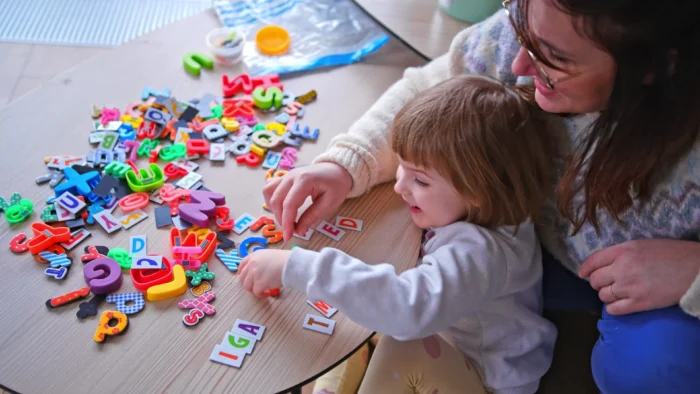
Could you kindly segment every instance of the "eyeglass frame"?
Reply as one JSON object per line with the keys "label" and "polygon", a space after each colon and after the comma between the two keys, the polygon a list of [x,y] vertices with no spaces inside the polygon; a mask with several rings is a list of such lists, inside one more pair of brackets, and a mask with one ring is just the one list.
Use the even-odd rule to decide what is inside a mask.
{"label": "eyeglass frame", "polygon": [[513,4],[516,0],[503,0],[502,6],[508,17],[516,35],[517,40],[521,46],[526,52],[537,70],[539,75],[544,81],[548,88],[554,90],[556,84],[572,79],[581,75],[581,72],[579,72],[554,79],[549,74],[545,69],[543,64],[530,49],[526,47],[524,36],[517,25],[513,16],[508,8],[509,5]]}

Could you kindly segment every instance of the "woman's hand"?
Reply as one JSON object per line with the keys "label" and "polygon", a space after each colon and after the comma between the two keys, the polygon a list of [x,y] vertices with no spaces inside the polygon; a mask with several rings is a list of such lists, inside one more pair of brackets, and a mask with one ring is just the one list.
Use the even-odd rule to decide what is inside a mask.
{"label": "woman's hand", "polygon": [[700,243],[695,242],[664,239],[649,239],[630,241],[595,252],[584,261],[578,273],[583,278],[590,278],[590,285],[599,292],[599,298],[608,304],[606,310],[613,315],[619,315],[664,308],[678,304],[700,272]]}
{"label": "woman's hand", "polygon": [[[335,163],[318,163],[292,170],[284,176],[270,179],[262,190],[267,206],[273,213],[277,222],[281,223],[284,239],[289,240],[294,233],[302,235],[324,217],[338,208],[345,199],[352,187],[352,179],[347,170]],[[295,224],[298,211],[309,195],[313,202]]]}
{"label": "woman's hand", "polygon": [[245,289],[251,292],[258,297],[265,297],[270,295],[269,290],[282,287],[282,277],[285,266],[292,251],[288,250],[265,249],[253,252],[243,259],[238,269],[239,278]]}

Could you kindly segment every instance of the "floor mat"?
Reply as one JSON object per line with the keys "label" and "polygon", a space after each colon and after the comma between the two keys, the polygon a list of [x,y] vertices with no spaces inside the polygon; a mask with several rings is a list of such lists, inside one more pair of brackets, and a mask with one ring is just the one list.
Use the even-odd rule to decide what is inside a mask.
{"label": "floor mat", "polygon": [[170,23],[198,13],[212,6],[212,0],[0,0],[0,41],[91,46],[116,46]]}

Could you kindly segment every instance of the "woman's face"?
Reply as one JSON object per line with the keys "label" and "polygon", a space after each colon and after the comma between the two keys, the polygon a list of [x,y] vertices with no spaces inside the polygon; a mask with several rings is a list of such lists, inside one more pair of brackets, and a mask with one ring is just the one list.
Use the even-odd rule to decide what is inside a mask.
{"label": "woman's face", "polygon": [[[542,65],[554,82],[554,89],[549,89],[541,77],[525,49],[521,48],[512,65],[512,71],[519,76],[531,76],[535,78],[536,94],[536,101],[543,110],[553,113],[586,113],[600,111],[606,107],[612,90],[616,71],[614,60],[608,53],[599,48],[587,38],[580,36],[573,25],[580,22],[558,8],[554,0],[530,0],[528,15],[532,38],[539,46],[543,55],[553,64],[566,71],[561,71]],[[579,75],[558,83],[557,79],[566,78],[573,73]]]}

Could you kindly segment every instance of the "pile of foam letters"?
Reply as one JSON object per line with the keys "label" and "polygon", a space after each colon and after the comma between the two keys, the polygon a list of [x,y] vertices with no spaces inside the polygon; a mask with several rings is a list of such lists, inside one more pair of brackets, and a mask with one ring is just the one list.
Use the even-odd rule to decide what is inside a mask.
{"label": "pile of foam letters", "polygon": [[[31,224],[32,238],[20,233],[12,238],[10,248],[14,253],[31,253],[39,263],[49,264],[44,273],[57,280],[65,279],[73,262],[70,252],[91,235],[87,228],[97,224],[107,233],[129,229],[149,217],[143,209],[151,203],[158,205],[154,211],[156,228],[170,227],[170,257],[148,254],[146,235],[130,236],[129,250],[93,245],[85,246],[81,258],[86,286],[46,301],[47,308],[57,308],[93,294],[91,300],[80,303],[76,316],[80,319],[96,316],[102,301],[116,305],[101,314],[94,337],[95,342],[103,342],[107,336],[120,334],[128,327],[129,316],[144,310],[146,302],[175,298],[189,291],[195,298],[178,301],[178,307],[187,311],[182,320],[186,327],[196,326],[204,317],[215,315],[216,309],[211,303],[216,297],[210,282],[216,275],[208,270],[207,260],[213,253],[232,273],[249,252],[283,240],[272,218],[245,213],[232,220],[224,195],[205,188],[196,161],[204,156],[213,162],[224,161],[231,154],[240,166],[267,168],[266,178],[282,176],[295,166],[298,148],[305,142],[318,139],[319,130],[300,124],[307,104],[317,98],[314,90],[299,96],[284,90],[277,75],[251,76],[242,74],[233,79],[223,75],[223,98],[209,93],[188,102],[178,101],[167,88],[159,92],[149,87],[143,89],[140,101],[127,105],[123,113],[117,108],[92,108],[93,128],[88,139],[93,148],[81,156],[54,156],[45,158],[48,173],[35,179],[38,184],[47,183],[54,191],[41,213],[42,221]],[[212,352],[211,360],[238,367],[262,336],[266,327],[238,319],[232,330]],[[32,202],[15,193],[8,202],[0,196],[0,207],[9,223],[19,223],[29,218],[34,210]],[[343,228],[361,231],[362,220],[338,217],[335,225],[323,221],[316,230],[336,240],[343,236]],[[303,327],[329,334],[333,331],[334,321],[307,314]],[[262,234],[246,238],[238,247],[227,236],[231,230],[239,235],[248,230]],[[329,318],[337,310],[322,301],[308,303]],[[278,111],[274,122],[261,124],[255,111]],[[118,293],[126,271],[138,292]],[[313,229],[304,234],[294,236],[307,240],[312,236]],[[279,289],[270,289],[271,296],[279,296]],[[149,163],[137,166],[139,158]]]}

